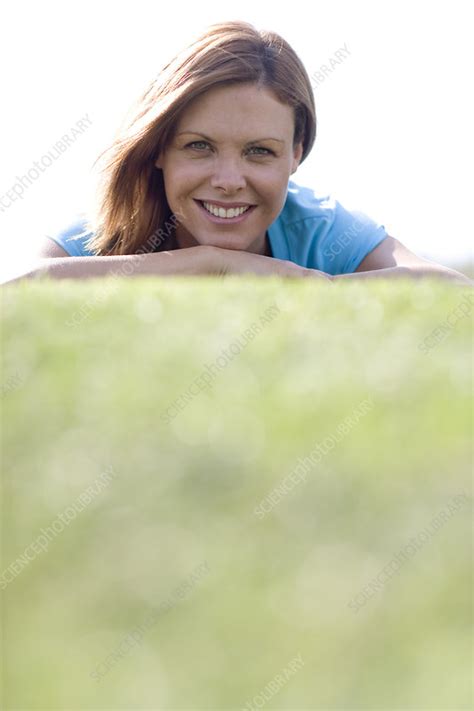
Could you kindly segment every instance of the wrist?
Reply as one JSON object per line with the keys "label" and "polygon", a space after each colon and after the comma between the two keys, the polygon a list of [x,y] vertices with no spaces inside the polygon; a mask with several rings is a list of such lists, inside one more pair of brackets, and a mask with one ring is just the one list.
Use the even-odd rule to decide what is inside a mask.
{"label": "wrist", "polygon": [[332,283],[334,282],[334,276],[320,270],[308,268],[303,268],[302,266],[302,270],[306,273],[303,275],[309,278],[313,278],[317,277],[329,282]]}
{"label": "wrist", "polygon": [[192,248],[192,249],[196,251],[196,259],[197,261],[198,273],[205,274],[210,274],[210,275],[219,273],[222,262],[222,249],[213,245],[198,245]]}

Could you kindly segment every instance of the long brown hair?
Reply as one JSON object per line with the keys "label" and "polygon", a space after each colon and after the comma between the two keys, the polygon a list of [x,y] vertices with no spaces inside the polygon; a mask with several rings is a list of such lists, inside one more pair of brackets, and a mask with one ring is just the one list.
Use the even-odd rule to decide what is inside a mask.
{"label": "long brown hair", "polygon": [[133,107],[111,146],[100,154],[94,165],[104,156],[110,155],[105,166],[95,205],[87,224],[93,234],[86,246],[98,255],[120,255],[169,249],[178,217],[172,214],[166,198],[162,171],[153,164],[171,140],[181,114],[191,101],[217,85],[252,83],[272,90],[280,102],[293,107],[295,116],[294,145],[303,142],[302,162],[310,152],[316,138],[316,116],[313,92],[308,74],[296,53],[280,35],[270,31],[260,31],[244,21],[230,21],[212,25],[162,69]]}

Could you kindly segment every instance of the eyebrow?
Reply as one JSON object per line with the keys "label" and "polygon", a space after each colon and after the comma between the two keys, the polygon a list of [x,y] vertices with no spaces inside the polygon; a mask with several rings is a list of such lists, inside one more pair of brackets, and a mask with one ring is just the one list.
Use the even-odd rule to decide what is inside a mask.
{"label": "eyebrow", "polygon": [[[197,135],[202,137],[206,140],[214,143],[218,143],[215,140],[209,137],[204,134],[199,132],[187,131],[182,131],[176,135],[190,134]],[[249,145],[262,142],[263,141],[270,140],[275,141],[281,143],[286,143],[282,140],[277,138],[269,137],[265,137],[267,138],[262,138],[247,142],[246,146]]]}

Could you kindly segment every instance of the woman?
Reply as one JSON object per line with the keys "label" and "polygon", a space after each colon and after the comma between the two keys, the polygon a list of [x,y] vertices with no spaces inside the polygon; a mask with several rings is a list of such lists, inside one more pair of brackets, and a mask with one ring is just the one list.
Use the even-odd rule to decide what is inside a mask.
{"label": "woman", "polygon": [[206,32],[165,66],[138,102],[110,148],[98,157],[109,154],[92,218],[83,216],[53,238],[46,238],[39,251],[40,263],[25,276],[83,278],[104,275],[179,275],[248,273],[322,279],[326,281],[394,276],[436,276],[464,284],[472,282],[460,273],[416,256],[363,213],[346,210],[335,200],[289,180],[311,151],[316,135],[315,105],[310,80],[301,61],[284,39],[272,32],[258,31],[248,23],[234,21],[211,25]]}

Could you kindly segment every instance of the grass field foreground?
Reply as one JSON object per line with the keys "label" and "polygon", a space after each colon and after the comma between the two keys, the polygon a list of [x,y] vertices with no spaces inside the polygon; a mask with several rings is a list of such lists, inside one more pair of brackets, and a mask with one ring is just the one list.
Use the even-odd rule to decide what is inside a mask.
{"label": "grass field foreground", "polygon": [[472,707],[472,542],[472,290],[434,280],[326,283],[259,277],[22,282],[2,289],[2,569],[0,580],[4,626],[3,709],[280,709],[467,709]]}

